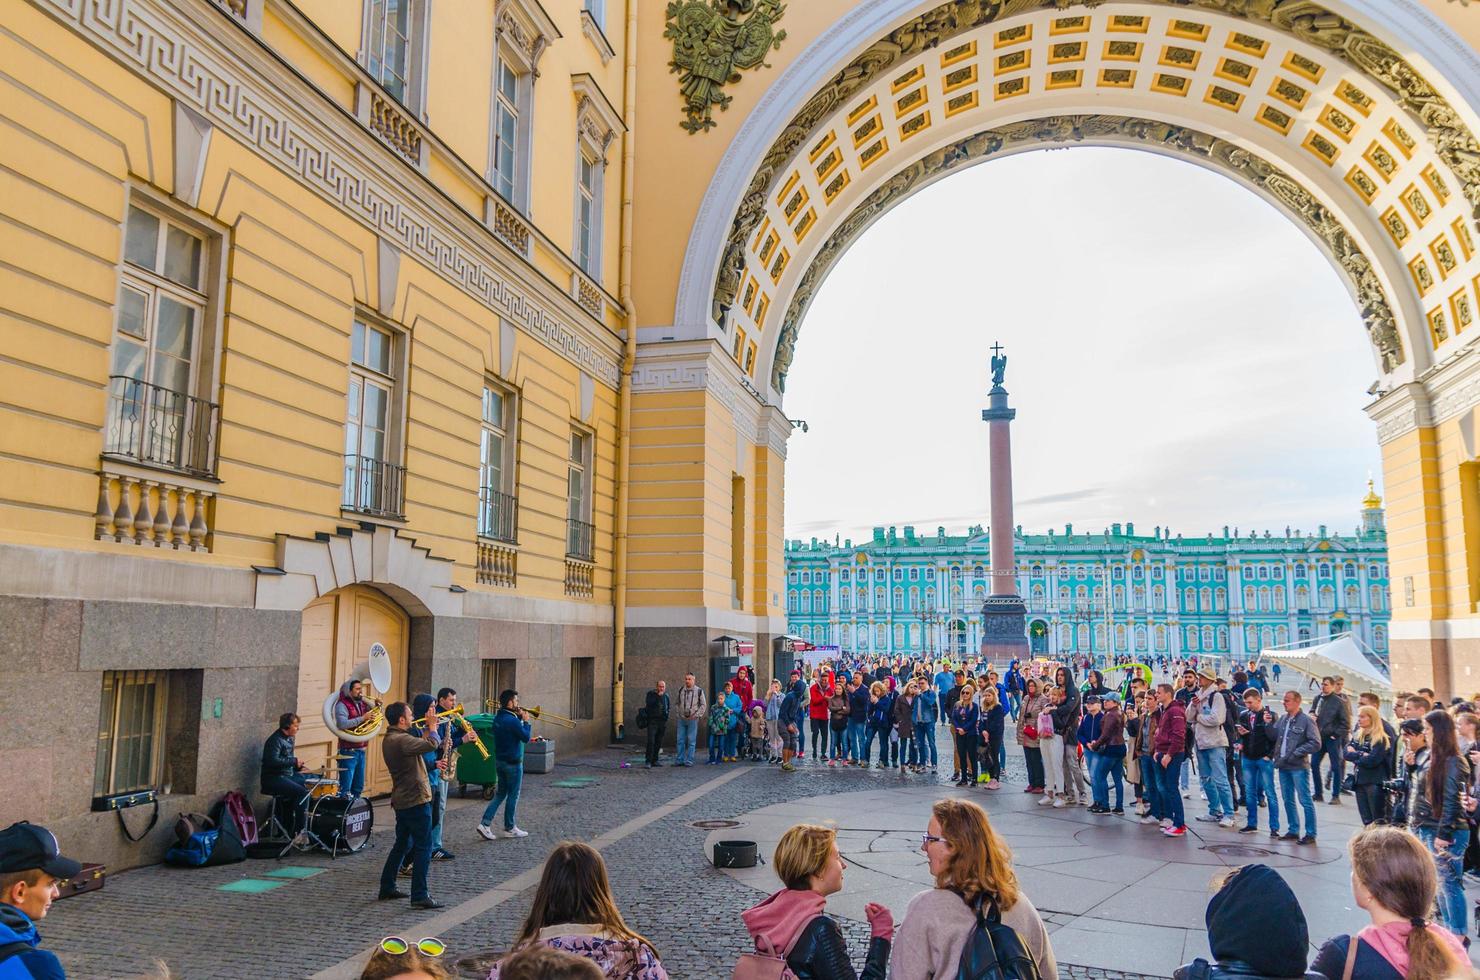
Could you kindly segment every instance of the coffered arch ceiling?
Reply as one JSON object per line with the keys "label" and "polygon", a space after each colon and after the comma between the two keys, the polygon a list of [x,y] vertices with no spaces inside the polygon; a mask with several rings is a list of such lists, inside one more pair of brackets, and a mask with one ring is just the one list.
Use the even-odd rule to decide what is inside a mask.
{"label": "coffered arch ceiling", "polygon": [[[1308,0],[1189,0],[1083,4],[1060,0],[954,0],[908,20],[849,60],[791,114],[749,177],[748,186],[726,218],[728,233],[708,257],[703,292],[715,330],[746,373],[780,394],[806,307],[831,266],[874,220],[924,186],[963,166],[1050,143],[1136,146],[1190,160],[1240,180],[1286,212],[1328,256],[1349,287],[1387,382],[1406,381],[1473,338],[1480,315],[1480,229],[1480,152],[1467,108],[1462,111],[1442,78],[1437,86],[1374,34]],[[693,241],[679,293],[693,292]]]}

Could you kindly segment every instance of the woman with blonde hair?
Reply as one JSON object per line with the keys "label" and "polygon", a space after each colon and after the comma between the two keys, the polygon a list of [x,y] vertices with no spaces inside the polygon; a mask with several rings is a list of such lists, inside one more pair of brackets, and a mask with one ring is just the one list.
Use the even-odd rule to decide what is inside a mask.
{"label": "woman with blonde hair", "polygon": [[[511,949],[512,954],[539,944],[589,959],[611,980],[668,980],[653,943],[628,927],[613,901],[604,860],[596,850],[583,842],[565,841],[555,847],[547,859],[529,913]],[[490,971],[489,980],[501,980],[502,960]]]}
{"label": "woman with blonde hair", "polygon": [[1363,826],[1369,826],[1381,818],[1383,813],[1382,784],[1388,775],[1392,749],[1377,708],[1370,705],[1362,705],[1358,711],[1357,728],[1346,749],[1345,757],[1354,767],[1354,793]]}
{"label": "woman with blonde hair", "polygon": [[1435,904],[1437,885],[1436,865],[1426,847],[1413,835],[1397,827],[1375,826],[1360,831],[1349,844],[1352,890],[1358,906],[1368,913],[1372,922],[1355,935],[1338,935],[1324,943],[1310,968],[1332,979],[1346,977],[1350,980],[1443,980],[1468,961],[1462,939],[1428,918]]}
{"label": "woman with blonde hair", "polygon": [[978,908],[983,916],[999,915],[1002,924],[1014,930],[1043,978],[1058,977],[1057,967],[1046,929],[1033,903],[1020,891],[1008,847],[993,829],[984,810],[972,800],[949,798],[935,802],[922,846],[937,887],[916,895],[909,904],[894,947],[890,975],[893,980],[929,980],[956,976],[966,940],[976,923]]}
{"label": "woman with blonde hair", "polygon": [[975,686],[969,682],[961,688],[959,700],[950,712],[950,724],[953,735],[955,758],[959,773],[958,778],[952,781],[965,785],[974,784],[978,775],[976,750],[979,725],[979,710],[975,702]]}
{"label": "woman with blonde hair", "polygon": [[[842,932],[835,919],[825,914],[826,897],[841,890],[846,866],[836,847],[836,830],[822,826],[802,824],[791,827],[782,837],[773,854],[773,869],[785,887],[741,914],[758,954],[783,957],[792,974],[810,980],[860,980],[850,961]],[[891,912],[883,906],[870,902],[863,908],[872,932],[861,980],[884,980],[894,928]]]}

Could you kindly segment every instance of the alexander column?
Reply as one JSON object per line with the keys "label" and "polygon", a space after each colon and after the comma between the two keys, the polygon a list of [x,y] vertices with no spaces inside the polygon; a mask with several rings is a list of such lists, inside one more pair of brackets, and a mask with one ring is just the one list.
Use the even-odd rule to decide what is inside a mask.
{"label": "alexander column", "polygon": [[994,663],[1003,664],[1015,658],[1028,659],[1029,647],[1026,632],[1026,608],[1017,591],[1015,556],[1010,433],[1010,424],[1016,413],[1008,405],[1008,393],[1003,385],[1007,360],[999,343],[993,345],[991,362],[993,384],[989,392],[989,407],[982,412],[982,417],[989,425],[990,491],[990,537],[991,593],[983,603],[983,624],[982,655]]}

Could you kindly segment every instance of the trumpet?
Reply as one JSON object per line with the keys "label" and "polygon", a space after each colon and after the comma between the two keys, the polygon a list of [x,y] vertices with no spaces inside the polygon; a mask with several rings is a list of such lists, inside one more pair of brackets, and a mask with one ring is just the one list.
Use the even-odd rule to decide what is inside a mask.
{"label": "trumpet", "polygon": [[[571,719],[554,713],[538,705],[531,708],[522,708],[525,714],[534,719],[544,721],[572,729],[576,727],[576,722]],[[484,702],[486,708],[491,711],[496,711],[500,706],[496,699],[488,699]]]}
{"label": "trumpet", "polygon": [[[435,713],[434,718],[451,718],[457,722],[463,730],[465,741],[471,742],[479,752],[484,760],[490,759],[490,753],[477,734],[471,723],[467,720],[464,706],[460,704],[453,708]],[[421,718],[413,722],[413,727],[418,725],[425,726],[425,719]]]}

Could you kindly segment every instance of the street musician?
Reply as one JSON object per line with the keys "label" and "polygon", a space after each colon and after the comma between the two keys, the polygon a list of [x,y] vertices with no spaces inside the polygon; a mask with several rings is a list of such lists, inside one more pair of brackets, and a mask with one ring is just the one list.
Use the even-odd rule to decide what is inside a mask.
{"label": "street musician", "polygon": [[262,752],[260,785],[263,793],[280,801],[280,806],[286,808],[293,816],[287,827],[289,834],[300,835],[306,827],[308,787],[301,773],[307,768],[295,755],[294,739],[300,727],[300,717],[288,711],[280,716],[278,728],[265,741]]}
{"label": "street musician", "polygon": [[[438,744],[438,749],[424,754],[431,791],[431,859],[450,860],[456,857],[442,845],[443,822],[450,785],[454,776],[456,762],[455,751],[466,739],[463,728],[445,713],[453,711],[457,706],[458,699],[455,689],[444,687],[438,691],[435,701],[435,711],[441,715],[430,735]],[[413,714],[419,719],[413,725],[413,732],[421,734],[427,727],[423,718],[433,701],[431,694],[421,693],[415,696],[412,706]]]}

